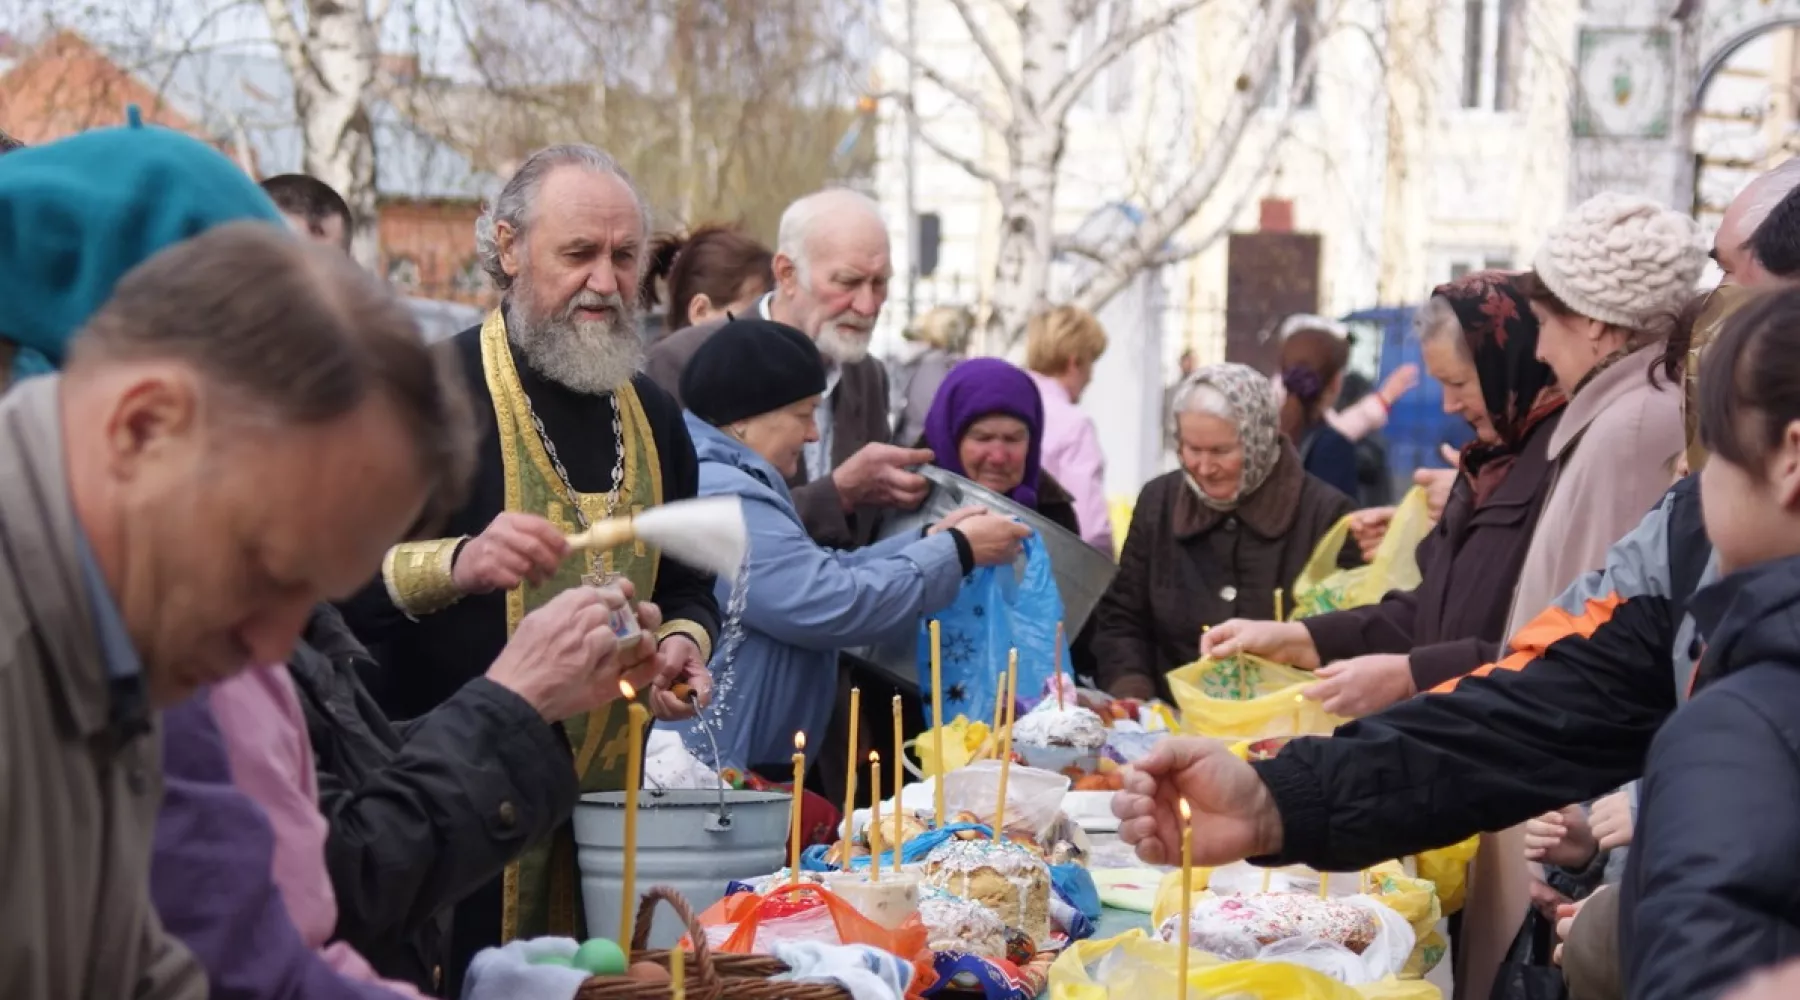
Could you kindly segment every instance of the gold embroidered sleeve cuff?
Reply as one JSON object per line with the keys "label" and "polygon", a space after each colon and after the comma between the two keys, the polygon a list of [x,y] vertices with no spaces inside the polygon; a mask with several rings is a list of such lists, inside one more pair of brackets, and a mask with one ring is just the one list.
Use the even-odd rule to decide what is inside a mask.
{"label": "gold embroidered sleeve cuff", "polygon": [[382,573],[389,597],[402,612],[415,618],[445,609],[460,599],[452,574],[456,551],[466,536],[399,544],[391,548],[384,558]]}
{"label": "gold embroidered sleeve cuff", "polygon": [[657,631],[657,637],[659,641],[672,635],[680,635],[689,639],[698,647],[703,661],[710,662],[712,654],[712,641],[705,628],[692,620],[674,619],[663,624]]}

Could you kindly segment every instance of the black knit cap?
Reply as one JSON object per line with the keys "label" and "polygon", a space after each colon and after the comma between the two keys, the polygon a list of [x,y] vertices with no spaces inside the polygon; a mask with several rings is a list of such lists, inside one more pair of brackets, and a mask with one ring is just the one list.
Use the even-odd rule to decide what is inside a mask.
{"label": "black knit cap", "polygon": [[823,359],[813,341],[794,327],[761,318],[732,318],[711,335],[690,359],[680,377],[679,388],[685,407],[710,425],[720,426],[780,409],[824,392],[827,378]]}

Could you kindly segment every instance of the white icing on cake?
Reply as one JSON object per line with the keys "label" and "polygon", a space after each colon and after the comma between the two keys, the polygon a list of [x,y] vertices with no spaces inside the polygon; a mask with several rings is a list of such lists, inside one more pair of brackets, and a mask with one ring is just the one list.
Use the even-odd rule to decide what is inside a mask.
{"label": "white icing on cake", "polygon": [[928,888],[923,891],[918,903],[918,912],[928,931],[928,947],[935,952],[961,952],[988,957],[1004,957],[1006,953],[1005,926],[995,914],[980,903]]}
{"label": "white icing on cake", "polygon": [[1100,717],[1092,711],[1079,706],[1057,707],[1053,700],[1047,702],[1015,721],[1013,735],[1014,741],[1030,745],[1065,747],[1087,750],[1097,750],[1105,744],[1107,737],[1106,728]]}
{"label": "white icing on cake", "polygon": [[1021,876],[1033,871],[1040,871],[1047,875],[1047,869],[1043,861],[1029,849],[1009,841],[997,842],[986,838],[973,840],[947,840],[931,852],[926,861],[927,870],[939,870],[963,875],[986,867],[1006,876]]}
{"label": "white icing on cake", "polygon": [[1050,931],[1049,906],[1051,883],[1048,866],[1033,852],[1015,843],[986,840],[948,841],[933,850],[926,863],[925,882],[957,896],[977,901],[988,908],[1003,924],[1022,930],[1039,948],[1048,943]]}

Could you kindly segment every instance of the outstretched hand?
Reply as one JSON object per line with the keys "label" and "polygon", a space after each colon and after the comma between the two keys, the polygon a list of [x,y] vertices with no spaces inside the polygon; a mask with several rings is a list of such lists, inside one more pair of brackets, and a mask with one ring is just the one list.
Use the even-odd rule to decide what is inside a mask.
{"label": "outstretched hand", "polygon": [[1180,799],[1186,798],[1193,812],[1192,831],[1193,862],[1198,865],[1215,866],[1280,851],[1282,840],[1281,818],[1265,785],[1248,763],[1231,753],[1224,743],[1214,740],[1190,738],[1165,738],[1145,756],[1124,770],[1123,788],[1114,795],[1112,809],[1121,822],[1119,833],[1125,842],[1134,846],[1140,859],[1149,864],[1179,863],[1181,843]]}

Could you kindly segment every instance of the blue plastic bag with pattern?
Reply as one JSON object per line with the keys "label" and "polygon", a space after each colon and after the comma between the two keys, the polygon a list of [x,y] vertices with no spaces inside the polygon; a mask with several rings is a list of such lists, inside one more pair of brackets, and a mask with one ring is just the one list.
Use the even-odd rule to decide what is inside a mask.
{"label": "blue plastic bag with pattern", "polygon": [[[1035,533],[1024,541],[1019,559],[1009,566],[979,568],[965,578],[955,602],[936,616],[940,630],[944,722],[961,715],[971,720],[992,721],[996,696],[1005,677],[1010,649],[1018,650],[1018,689],[1022,699],[1036,697],[1048,684],[1060,660],[1067,672],[1069,657],[1066,639],[1059,658],[1056,646],[1057,632],[1065,611],[1045,545]],[[926,726],[931,726],[931,649],[928,619],[920,623],[917,663]]]}

